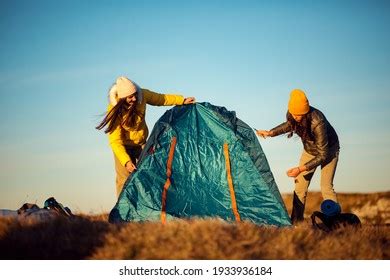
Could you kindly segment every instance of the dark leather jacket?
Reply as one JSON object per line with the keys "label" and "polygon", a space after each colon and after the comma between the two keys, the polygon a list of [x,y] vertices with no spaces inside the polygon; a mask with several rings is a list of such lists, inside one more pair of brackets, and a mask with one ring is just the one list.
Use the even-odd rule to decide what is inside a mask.
{"label": "dark leather jacket", "polygon": [[[327,120],[322,112],[315,108],[310,106],[310,111],[306,114],[310,114],[309,118],[311,121],[310,126],[312,134],[314,138],[313,140],[304,140],[301,138],[305,151],[316,157],[311,160],[305,164],[307,170],[310,170],[329,161],[334,158],[340,149],[338,137],[336,132],[329,122]],[[273,136],[277,136],[284,133],[291,132],[292,128],[289,122],[287,121],[270,130]]]}

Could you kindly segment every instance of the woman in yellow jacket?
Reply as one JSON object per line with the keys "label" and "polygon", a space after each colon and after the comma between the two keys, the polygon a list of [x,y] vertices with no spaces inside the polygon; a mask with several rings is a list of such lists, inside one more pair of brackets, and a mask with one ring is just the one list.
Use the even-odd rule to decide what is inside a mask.
{"label": "woman in yellow jacket", "polygon": [[191,104],[195,102],[195,98],[191,97],[185,98],[181,95],[161,94],[145,89],[141,89],[137,84],[125,77],[119,77],[116,82],[109,91],[109,103],[107,112],[103,120],[96,128],[99,130],[107,126],[104,133],[108,133],[109,142],[114,154],[116,175],[116,188],[118,197],[127,178],[136,168],[136,164],[149,133],[145,120],[146,104],[157,106],[165,106]]}

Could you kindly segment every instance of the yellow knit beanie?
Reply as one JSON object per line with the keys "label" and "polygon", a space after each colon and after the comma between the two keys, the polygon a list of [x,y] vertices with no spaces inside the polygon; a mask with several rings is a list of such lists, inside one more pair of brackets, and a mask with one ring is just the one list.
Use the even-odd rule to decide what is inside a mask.
{"label": "yellow knit beanie", "polygon": [[288,110],[291,114],[298,115],[303,115],[309,112],[309,102],[305,94],[302,90],[298,89],[295,89],[291,91],[290,98],[288,105]]}

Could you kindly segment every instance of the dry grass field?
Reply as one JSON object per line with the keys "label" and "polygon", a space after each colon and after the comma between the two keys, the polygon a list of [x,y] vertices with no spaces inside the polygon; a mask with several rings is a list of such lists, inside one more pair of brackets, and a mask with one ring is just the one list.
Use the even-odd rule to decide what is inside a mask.
{"label": "dry grass field", "polygon": [[[107,215],[93,216],[80,215],[72,220],[62,218],[46,222],[38,222],[5,218],[0,218],[0,259],[164,259],[277,259],[281,260],[300,259],[390,259],[390,192],[367,194],[338,194],[344,212],[352,212],[358,215],[362,222],[362,228],[345,227],[329,233],[312,228],[309,217],[311,213],[319,208],[321,197],[319,193],[310,193],[306,210],[306,222],[296,227],[282,228],[258,226],[249,222],[229,223],[216,219],[204,219],[182,220],[163,224],[150,222],[142,223],[130,223],[122,225],[115,225],[107,223]],[[290,213],[292,195],[284,195],[283,197]]]}

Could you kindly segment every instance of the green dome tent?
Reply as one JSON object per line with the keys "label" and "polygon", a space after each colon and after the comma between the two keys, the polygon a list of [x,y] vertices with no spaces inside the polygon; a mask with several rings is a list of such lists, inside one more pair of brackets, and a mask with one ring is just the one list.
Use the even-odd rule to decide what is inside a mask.
{"label": "green dome tent", "polygon": [[141,155],[136,171],[129,176],[115,206],[112,210],[109,217],[110,222],[141,221],[160,221],[164,223],[175,218],[208,217],[221,218],[230,221],[250,221],[257,224],[283,226],[291,225],[290,219],[265,156],[255,134],[249,126],[237,118],[234,112],[206,103],[197,103],[192,105],[177,106],[169,110],[157,121]]}

